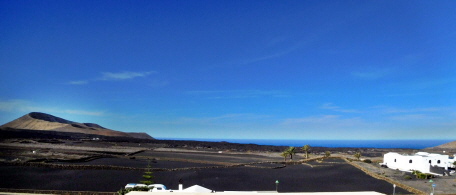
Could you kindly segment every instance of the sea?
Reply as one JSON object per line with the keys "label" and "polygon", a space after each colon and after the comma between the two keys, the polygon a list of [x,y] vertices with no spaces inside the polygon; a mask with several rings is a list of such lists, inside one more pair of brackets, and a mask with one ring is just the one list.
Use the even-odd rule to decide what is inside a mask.
{"label": "sea", "polygon": [[220,142],[224,142],[246,144],[268,145],[277,146],[288,146],[301,147],[308,144],[313,147],[353,148],[389,148],[412,149],[422,149],[436,146],[451,142],[456,140],[443,139],[433,140],[429,139],[417,140],[418,139],[411,140],[296,140],[274,139],[202,139],[196,138],[192,139],[186,138],[160,138],[166,140],[190,140],[197,141]]}

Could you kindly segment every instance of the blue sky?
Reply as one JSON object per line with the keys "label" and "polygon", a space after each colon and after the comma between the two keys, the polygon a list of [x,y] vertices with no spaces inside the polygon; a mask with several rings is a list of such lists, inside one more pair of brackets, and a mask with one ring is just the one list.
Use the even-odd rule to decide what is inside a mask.
{"label": "blue sky", "polygon": [[130,132],[146,132],[153,136],[163,138],[290,139],[456,139],[456,21],[456,1],[275,1],[202,1],[172,1],[45,1],[0,0],[0,124],[6,123],[31,111],[44,112],[79,122],[93,122],[112,129]]}

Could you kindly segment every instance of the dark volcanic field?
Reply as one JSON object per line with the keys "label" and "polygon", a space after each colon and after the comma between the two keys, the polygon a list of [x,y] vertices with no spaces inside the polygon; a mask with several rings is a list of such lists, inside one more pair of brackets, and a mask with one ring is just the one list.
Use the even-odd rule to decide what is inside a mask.
{"label": "dark volcanic field", "polygon": [[[0,131],[0,143],[6,143],[0,150],[0,159],[5,162],[0,163],[0,188],[18,189],[81,191],[116,192],[129,183],[139,183],[149,160],[153,168],[160,169],[154,172],[155,183],[161,183],[172,189],[176,189],[181,178],[184,182],[184,188],[197,184],[216,191],[275,191],[275,180],[280,181],[279,192],[333,192],[356,191],[374,191],[389,194],[393,191],[392,184],[372,177],[342,160],[337,158],[326,159],[322,162],[311,161],[304,164],[286,165],[280,164],[271,164],[267,162],[282,162],[283,158],[279,155],[287,146],[266,146],[251,144],[239,144],[224,142],[212,142],[157,140],[144,140],[129,138],[100,137],[100,141],[93,141],[91,136],[80,134],[56,132],[40,132],[25,130],[12,130],[8,129]],[[352,151],[361,151],[365,157],[377,157],[382,155],[385,149],[363,148],[334,148],[312,147],[311,156],[316,157],[328,149],[333,154],[341,153],[350,155]],[[130,153],[111,151],[119,147],[132,149]],[[405,189],[396,188],[396,193],[409,194]],[[296,154],[293,159],[297,161],[302,159],[302,154]],[[87,149],[70,149],[73,146]],[[34,148],[41,145],[49,148]],[[37,154],[30,152],[37,150]],[[18,159],[17,163],[11,162]],[[97,149],[93,151],[88,149]]]}
{"label": "dark volcanic field", "polygon": [[[279,189],[280,192],[315,192],[370,191],[375,191],[383,193],[391,193],[392,189],[392,185],[384,181],[378,180],[367,175],[361,171],[339,159],[329,159],[333,163],[311,163],[316,165],[313,168],[307,165],[288,165],[284,168],[275,169],[269,168],[246,167],[212,168],[193,170],[154,172],[155,180],[156,183],[161,183],[172,189],[176,189],[178,184],[179,179],[183,179],[185,188],[197,184],[216,191],[275,191],[275,180],[280,180]],[[69,170],[41,167],[8,166],[2,165],[0,169],[2,176],[2,182],[0,182],[0,188],[55,190],[84,191],[105,191],[110,192],[117,191],[128,183],[137,182],[141,179],[143,171],[135,170]],[[410,193],[402,189],[397,188],[396,193]],[[189,166],[189,164],[185,164],[182,166]]]}

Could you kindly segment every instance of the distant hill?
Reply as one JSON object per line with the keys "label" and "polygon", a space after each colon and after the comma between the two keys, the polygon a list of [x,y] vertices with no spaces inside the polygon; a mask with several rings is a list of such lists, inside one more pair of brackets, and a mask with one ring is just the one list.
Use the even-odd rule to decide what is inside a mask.
{"label": "distant hill", "polygon": [[435,149],[439,148],[444,149],[456,149],[456,141],[452,141],[452,142],[447,143],[437,146],[429,148],[431,149]]}
{"label": "distant hill", "polygon": [[140,132],[127,132],[131,137],[141,139],[154,139],[154,138],[147,134],[148,133]]}
{"label": "distant hill", "polygon": [[48,131],[64,132],[73,133],[80,133],[94,135],[110,136],[119,137],[127,137],[145,139],[155,139],[145,133],[129,133],[118,131],[113,130],[105,128],[97,124],[91,123],[80,123],[71,121],[58,117],[49,114],[37,112],[32,112],[17,119],[5,124],[0,127],[0,129],[16,129],[25,130]]}

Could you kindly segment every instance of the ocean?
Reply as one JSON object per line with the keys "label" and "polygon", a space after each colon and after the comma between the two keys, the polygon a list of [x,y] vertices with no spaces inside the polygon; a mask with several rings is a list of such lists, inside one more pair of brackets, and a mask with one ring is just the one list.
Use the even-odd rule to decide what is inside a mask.
{"label": "ocean", "polygon": [[189,140],[200,141],[219,142],[223,141],[232,143],[251,144],[265,145],[282,146],[288,146],[301,147],[307,144],[313,147],[338,147],[361,148],[391,148],[414,149],[422,149],[436,146],[450,142],[455,140],[388,140],[290,140],[268,139],[203,139],[173,138],[161,138],[167,140]]}

